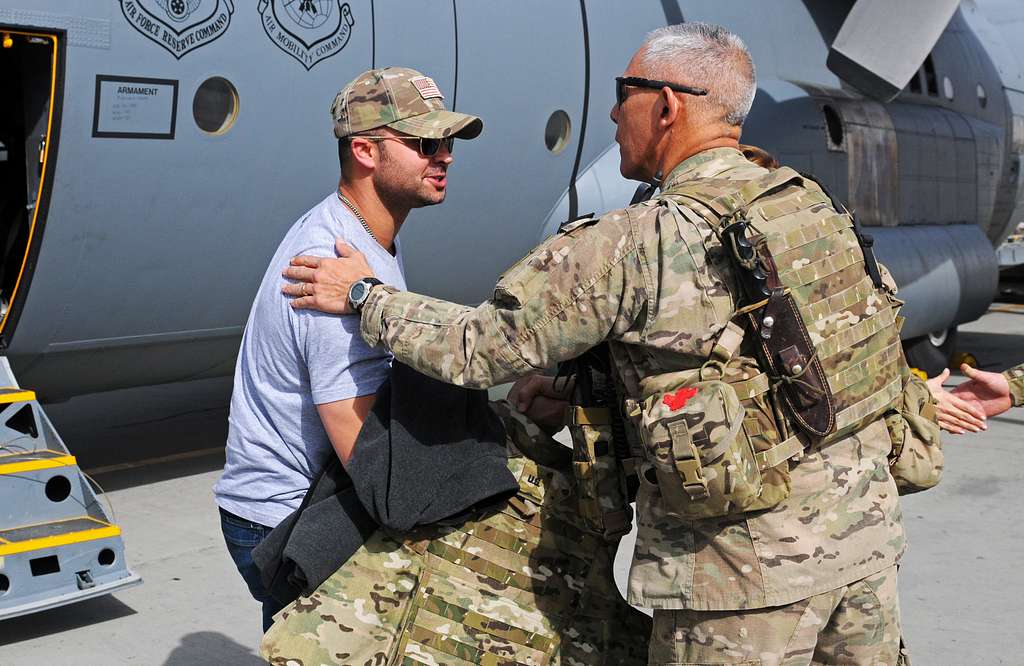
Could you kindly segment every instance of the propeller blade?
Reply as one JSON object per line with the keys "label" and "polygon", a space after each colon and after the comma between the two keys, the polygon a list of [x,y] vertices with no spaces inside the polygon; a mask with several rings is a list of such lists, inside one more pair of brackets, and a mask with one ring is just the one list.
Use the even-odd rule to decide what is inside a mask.
{"label": "propeller blade", "polygon": [[891,101],[905,87],[935,45],[959,6],[959,0],[857,0],[830,49],[826,65],[830,70],[865,94],[882,101]]}

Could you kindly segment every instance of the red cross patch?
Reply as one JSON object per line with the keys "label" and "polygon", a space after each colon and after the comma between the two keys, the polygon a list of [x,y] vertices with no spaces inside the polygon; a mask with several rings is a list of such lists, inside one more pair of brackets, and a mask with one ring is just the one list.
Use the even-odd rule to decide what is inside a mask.
{"label": "red cross patch", "polygon": [[671,411],[675,411],[684,407],[690,399],[698,393],[698,389],[693,387],[686,387],[680,389],[673,394],[666,394],[663,398],[663,402]]}

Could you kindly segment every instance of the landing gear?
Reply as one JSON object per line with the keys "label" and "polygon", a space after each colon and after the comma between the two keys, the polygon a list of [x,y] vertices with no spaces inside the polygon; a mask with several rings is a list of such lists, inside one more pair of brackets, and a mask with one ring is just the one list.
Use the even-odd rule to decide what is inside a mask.
{"label": "landing gear", "polygon": [[908,364],[912,367],[922,370],[930,377],[938,376],[948,365],[957,345],[957,327],[948,329],[927,334],[927,335],[904,342],[904,349]]}

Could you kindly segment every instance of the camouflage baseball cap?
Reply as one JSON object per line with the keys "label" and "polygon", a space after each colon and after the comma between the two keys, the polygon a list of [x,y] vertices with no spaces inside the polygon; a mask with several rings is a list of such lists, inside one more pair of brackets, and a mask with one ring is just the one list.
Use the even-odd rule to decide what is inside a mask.
{"label": "camouflage baseball cap", "polygon": [[331,107],[335,136],[339,138],[384,126],[408,135],[426,138],[444,138],[450,136],[465,139],[475,138],[482,130],[482,122],[478,117],[446,110],[441,92],[433,79],[409,68],[391,67],[366,71],[344,87],[336,96]]}

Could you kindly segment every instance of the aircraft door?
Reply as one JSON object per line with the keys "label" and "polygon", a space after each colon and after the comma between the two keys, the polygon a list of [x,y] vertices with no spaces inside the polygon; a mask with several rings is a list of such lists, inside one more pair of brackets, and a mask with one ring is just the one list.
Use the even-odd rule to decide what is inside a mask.
{"label": "aircraft door", "polygon": [[0,106],[0,332],[4,346],[10,340],[12,304],[20,294],[23,298],[27,285],[26,267],[34,232],[41,224],[45,209],[44,175],[50,147],[52,126],[51,119],[56,89],[57,39],[55,35],[20,32],[0,29],[0,98],[3,102]]}

